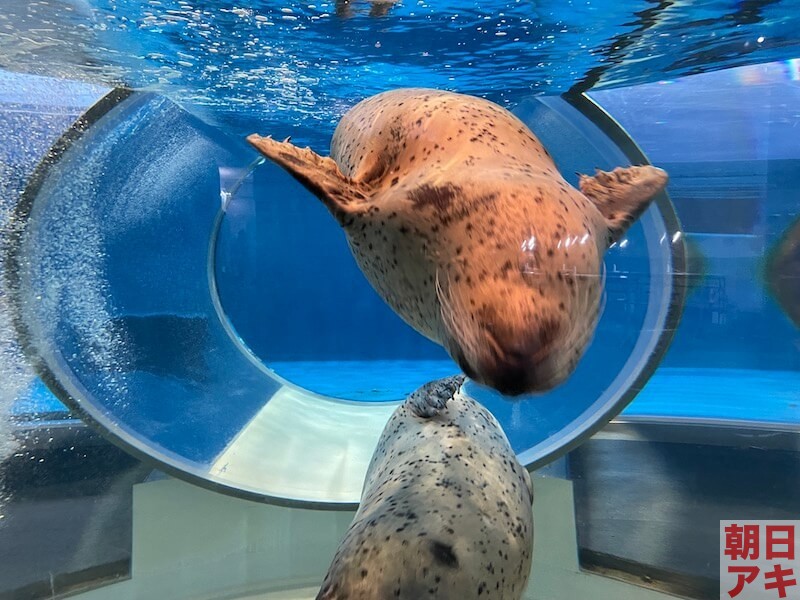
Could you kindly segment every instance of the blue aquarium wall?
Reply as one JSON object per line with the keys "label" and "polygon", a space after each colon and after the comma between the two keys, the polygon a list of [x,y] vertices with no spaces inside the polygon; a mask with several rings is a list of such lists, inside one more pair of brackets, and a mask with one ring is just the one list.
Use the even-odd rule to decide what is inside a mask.
{"label": "blue aquarium wall", "polygon": [[356,265],[342,231],[321,203],[275,165],[267,163],[256,168],[234,195],[225,210],[218,241],[216,272],[220,301],[233,326],[254,353],[268,363],[275,361],[327,361],[447,359],[446,353],[437,345],[424,339],[407,325],[379,299]]}
{"label": "blue aquarium wall", "polygon": [[662,366],[773,370],[800,370],[800,330],[769,290],[768,260],[783,237],[800,216],[800,147],[796,122],[800,116],[800,61],[787,61],[701,75],[682,80],[592,94],[625,127],[653,161],[670,172],[669,189],[687,239],[689,272],[687,301],[682,323]]}
{"label": "blue aquarium wall", "polygon": [[[611,113],[655,162],[670,172],[669,190],[681,222],[687,245],[686,303],[681,323],[658,372],[624,414],[629,418],[708,419],[791,425],[800,422],[797,392],[800,387],[800,323],[796,323],[798,264],[798,257],[787,251],[789,241],[797,239],[800,210],[800,151],[796,131],[800,98],[800,61],[794,60],[745,67],[654,84],[591,93]],[[778,269],[770,264],[777,253],[784,257]],[[787,291],[780,297],[775,294],[776,285]]]}

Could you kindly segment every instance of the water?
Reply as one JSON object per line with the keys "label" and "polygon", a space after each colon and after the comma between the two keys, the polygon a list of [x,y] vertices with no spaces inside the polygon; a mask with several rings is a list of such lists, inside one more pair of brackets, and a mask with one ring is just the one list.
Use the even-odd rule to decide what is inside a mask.
{"label": "water", "polygon": [[[14,2],[5,2],[0,19],[0,218],[17,226],[11,211],[37,162],[77,116],[116,85],[135,93],[98,117],[60,162],[48,169],[30,221],[21,272],[28,295],[0,295],[0,564],[0,592],[40,589],[39,597],[129,573],[131,512],[140,518],[149,483],[137,487],[138,507],[130,507],[130,486],[151,477],[154,464],[201,485],[253,499],[312,501],[329,507],[355,501],[376,436],[395,403],[422,383],[457,371],[442,349],[409,330],[376,296],[355,266],[339,229],[321,205],[274,165],[260,165],[241,137],[254,131],[292,138],[324,154],[339,117],[365,96],[400,86],[429,86],[479,95],[504,105],[540,128],[566,176],[623,162],[556,95],[586,91],[622,125],[655,164],[666,168],[681,230],[653,238],[659,219],[638,225],[608,256],[606,308],[592,347],[569,384],[549,394],[513,402],[473,385],[468,390],[494,411],[521,457],[541,457],[634,396],[621,418],[633,430],[613,426],[565,460],[575,479],[581,556],[591,549],[662,569],[705,576],[716,567],[716,531],[702,533],[743,506],[750,514],[794,518],[796,469],[792,443],[779,444],[800,425],[800,339],[791,284],[774,296],[776,277],[790,282],[797,270],[785,241],[798,221],[800,185],[800,4],[795,1],[398,3],[375,15],[369,2],[276,3],[84,1]],[[38,342],[67,409],[33,372],[10,320],[21,307]],[[656,318],[669,307],[672,265],[686,241],[686,301],[679,324]],[[719,493],[719,511],[706,508],[724,464],[736,464],[738,481],[758,474],[767,500],[742,486]],[[144,463],[116,450],[80,424],[85,417]],[[170,507],[152,504],[162,527],[144,529],[159,545]],[[648,346],[675,325],[673,343],[663,356]],[[749,445],[777,462],[748,466]],[[787,257],[773,273],[767,260],[779,250]],[[642,460],[644,471],[626,470],[632,455]],[[653,439],[648,438],[652,424],[670,424]],[[668,529],[666,541],[652,537],[659,524]],[[213,559],[204,566],[209,577],[218,577]],[[149,566],[137,562],[139,582]],[[637,496],[652,491],[636,511]],[[195,503],[177,503],[188,514]]]}
{"label": "water", "polygon": [[[795,135],[800,122],[800,81],[795,60],[702,75],[669,84],[598,92],[593,95],[621,121],[654,161],[671,172],[671,193],[681,219],[689,248],[693,281],[679,330],[657,376],[625,414],[697,415],[715,419],[742,419],[797,423],[800,417],[797,391],[800,336],[791,315],[797,299],[780,298],[769,291],[775,281],[792,282],[797,275],[785,264],[780,273],[770,273],[767,262],[794,226],[800,213],[796,195],[799,151]],[[702,136],[691,134],[703,122]]]}
{"label": "water", "polygon": [[401,2],[392,6],[384,17],[370,17],[368,1],[353,1],[350,17],[337,14],[336,2],[190,2],[186,0],[114,1],[13,1],[5,3],[0,21],[0,67],[23,72],[80,79],[106,85],[120,84],[162,92],[196,113],[239,134],[268,131],[279,137],[291,134],[300,143],[324,144],[341,116],[356,100],[387,89],[411,85],[441,88],[483,96],[510,108],[530,94],[547,94],[639,84],[740,65],[793,58],[797,55],[797,0],[754,2],[720,0],[697,3],[628,1]]}
{"label": "water", "polygon": [[[263,376],[265,368],[293,386],[332,398],[376,405],[399,400],[428,380],[458,371],[442,349],[410,330],[374,293],[354,263],[340,231],[321,204],[273,164],[254,165],[255,154],[225,129],[211,128],[162,97],[140,93],[100,118],[55,166],[39,192],[30,221],[25,263],[23,306],[38,344],[47,349],[51,366],[86,411],[143,452],[155,451],[201,474],[249,427],[281,402],[263,403],[278,388]],[[763,384],[754,367],[776,370],[771,387],[792,387],[795,336],[778,309],[759,316],[758,339],[740,334],[753,320],[741,322],[743,297],[751,296],[752,281],[713,244],[735,221],[727,219],[709,240],[700,236],[706,223],[687,221],[687,231],[658,234],[637,225],[607,256],[607,300],[595,340],[573,379],[552,393],[515,404],[485,390],[473,390],[499,416],[516,451],[528,452],[565,431],[579,435],[578,423],[596,414],[602,404],[612,407],[642,367],[625,366],[632,360],[661,360],[644,341],[664,327],[646,315],[668,309],[669,264],[659,254],[687,237],[704,267],[692,275],[685,327],[680,327],[671,353],[662,359],[662,368],[625,416],[761,419],[787,423],[796,421],[792,395],[770,394],[770,409],[748,405],[746,391],[734,396],[711,393],[727,374],[729,385],[743,391]],[[761,72],[762,82],[737,93],[783,99],[764,121],[771,154],[746,158],[761,160],[792,157],[791,133],[769,124],[794,119],[792,61],[712,73],[670,85],[660,84],[595,93],[598,100],[624,122],[671,173],[678,190],[698,161],[721,160],[705,151],[717,131],[730,132],[731,115],[709,126],[709,135],[689,146],[682,141],[694,121],[677,118],[689,97],[697,111],[707,90],[738,87]],[[620,160],[574,142],[562,147],[565,130],[549,125],[540,131],[566,174],[619,164]],[[523,119],[539,124],[547,105],[531,101],[516,109]],[[700,356],[707,368],[733,367],[710,378],[686,376],[686,367],[695,367]],[[727,282],[724,318],[709,299],[721,277]],[[687,212],[692,198],[680,192],[674,201]],[[787,199],[774,195],[773,208],[783,212]],[[654,124],[667,123],[673,129],[654,136]],[[732,143],[723,143],[726,159],[736,158]],[[679,384],[696,393],[670,396]],[[762,244],[766,248],[781,233],[776,229]],[[762,285],[758,294],[761,303],[768,297]],[[648,105],[647,119],[635,109]],[[328,425],[326,435],[341,435]]]}

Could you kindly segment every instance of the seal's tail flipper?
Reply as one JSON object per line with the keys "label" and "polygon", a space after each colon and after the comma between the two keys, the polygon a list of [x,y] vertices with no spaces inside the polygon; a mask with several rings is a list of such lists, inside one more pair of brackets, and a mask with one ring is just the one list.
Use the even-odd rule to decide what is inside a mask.
{"label": "seal's tail flipper", "polygon": [[598,170],[594,176],[581,175],[579,182],[581,192],[593,202],[607,221],[610,236],[609,244],[619,239],[630,226],[646,209],[656,194],[663,190],[668,180],[667,172],[649,165],[623,168],[617,168],[610,172]]}
{"label": "seal's tail flipper", "polygon": [[320,199],[339,222],[345,226],[349,218],[365,210],[368,205],[367,189],[342,174],[336,162],[329,157],[322,157],[308,148],[300,148],[286,141],[280,142],[269,137],[262,137],[253,133],[246,140],[265,156],[286,170],[305,187]]}

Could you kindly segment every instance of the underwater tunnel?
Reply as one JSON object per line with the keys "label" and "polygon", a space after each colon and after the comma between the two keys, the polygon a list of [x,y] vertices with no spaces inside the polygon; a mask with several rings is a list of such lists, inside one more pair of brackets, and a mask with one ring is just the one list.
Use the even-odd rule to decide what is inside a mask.
{"label": "underwater tunnel", "polygon": [[[240,139],[205,124],[162,96],[116,89],[97,102],[56,143],[33,175],[15,211],[15,232],[6,257],[15,325],[44,382],[63,402],[121,446],[182,478],[248,497],[321,506],[358,502],[363,474],[383,425],[398,403],[426,381],[459,371],[443,352],[413,332],[385,308],[352,263],[340,232],[310,194],[275,165],[264,162]],[[571,381],[545,395],[510,402],[491,390],[472,384],[467,391],[495,412],[524,464],[536,469],[572,448],[622,410],[656,368],[678,323],[683,301],[684,250],[678,218],[665,193],[606,257],[607,298],[594,343]],[[587,96],[530,98],[515,109],[547,147],[563,173],[594,173],[594,169],[646,163],[646,157],[619,125]]]}
{"label": "underwater tunnel", "polygon": [[737,582],[727,570],[723,522],[794,524],[800,537],[800,223],[800,67],[797,18],[789,2],[661,3],[482,4],[475,7],[383,2],[221,4],[165,0],[138,3],[11,0],[0,16],[0,225],[0,600],[75,597],[85,600],[192,599],[312,599],[359,501],[367,465],[386,421],[408,394],[428,381],[460,371],[443,350],[414,331],[386,306],[357,267],[341,230],[318,200],[280,168],[262,159],[244,140],[251,132],[287,136],[326,155],[335,122],[359,100],[385,90],[417,84],[479,95],[508,108],[539,137],[570,184],[597,169],[651,163],[669,172],[669,187],[605,255],[603,309],[591,345],[567,382],[546,393],[510,399],[470,381],[463,390],[495,414],[521,463],[534,475],[535,553],[526,599],[656,600],[729,596]]}

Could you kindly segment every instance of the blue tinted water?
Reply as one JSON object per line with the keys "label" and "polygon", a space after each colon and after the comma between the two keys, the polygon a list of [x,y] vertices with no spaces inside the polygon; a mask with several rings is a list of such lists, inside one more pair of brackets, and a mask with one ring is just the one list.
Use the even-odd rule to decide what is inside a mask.
{"label": "blue tinted water", "polygon": [[[790,127],[775,126],[765,133],[759,124],[798,124],[797,95],[798,13],[789,2],[760,3],[711,2],[698,6],[620,2],[457,5],[419,2],[397,5],[384,17],[370,17],[365,5],[355,4],[352,17],[337,16],[335,4],[257,3],[247,5],[151,1],[147,5],[95,2],[61,13],[45,2],[10,8],[7,19],[35,37],[49,19],[59,27],[45,45],[25,44],[23,39],[0,32],[0,66],[10,69],[155,90],[176,100],[199,117],[237,135],[255,130],[294,137],[323,151],[340,116],[360,98],[382,90],[407,85],[423,85],[474,93],[512,107],[531,94],[633,85],[770,60],[781,74],[766,82],[757,67],[720,73],[720,78],[697,82],[679,97],[644,86],[596,97],[631,131],[654,161],[666,165],[673,177],[671,192],[706,265],[702,285],[692,291],[685,319],[665,364],[625,414],[797,422],[798,333],[755,276],[761,260],[797,211],[791,203],[800,182]],[[319,230],[277,232],[306,250],[304,269],[281,272],[282,255],[256,257],[268,272],[293,283],[296,293],[285,295],[288,305],[273,305],[268,330],[258,318],[259,302],[252,304],[253,323],[238,321],[241,331],[260,332],[246,340],[281,376],[318,392],[366,402],[400,398],[423,382],[455,370],[440,349],[424,341],[393,317],[361,280],[346,291],[337,286],[337,275],[354,268],[336,226],[322,219]],[[21,414],[55,411],[54,400],[37,385],[16,409]],[[713,202],[732,191],[753,190],[737,210],[713,211]],[[32,96],[15,94],[18,78],[3,78],[6,107],[36,104]],[[336,307],[345,296],[365,299],[346,318]],[[320,205],[291,208],[296,222],[313,212],[327,219]],[[718,92],[726,86],[725,102],[739,111],[737,127],[731,127],[731,109],[721,110]],[[686,152],[687,132],[695,132],[700,105],[705,133],[692,138],[692,152]],[[177,418],[162,404],[159,420]],[[709,136],[708,131],[727,132],[728,138]],[[268,206],[258,216],[270,221]],[[717,292],[720,280],[724,286],[723,300]],[[10,123],[12,109],[2,113]]]}
{"label": "blue tinted water", "polygon": [[[800,372],[723,369],[662,368],[651,378],[646,387],[622,413],[626,417],[677,418],[708,420],[735,420],[789,424],[800,424],[800,400],[796,391],[800,388]],[[449,361],[336,361],[316,362],[294,361],[272,365],[285,378],[326,395],[364,401],[393,401],[417,388],[421,379],[433,379],[454,374],[454,365]],[[21,418],[48,416],[67,417],[68,411],[40,380],[36,380],[14,406],[14,414]],[[384,383],[381,387],[375,387],[375,374],[379,375]]]}
{"label": "blue tinted water", "polygon": [[[692,279],[681,324],[663,366],[681,368],[702,366],[720,369],[740,369],[743,380],[752,380],[747,369],[760,369],[766,372],[800,371],[800,333],[776,298],[769,293],[766,260],[800,216],[800,146],[796,141],[800,122],[800,61],[795,60],[696,76],[664,85],[653,84],[592,94],[633,136],[652,160],[670,172],[670,194],[678,212],[689,247]],[[781,273],[782,278],[796,277],[796,271]]]}
{"label": "blue tinted water", "polygon": [[4,19],[0,34],[0,68],[80,79],[108,85],[121,84],[163,92],[205,118],[243,134],[258,130],[316,145],[325,143],[341,115],[357,100],[384,90],[409,85],[442,88],[483,96],[511,108],[532,93],[558,94],[570,90],[632,85],[740,65],[797,57],[800,11],[796,0],[757,2],[714,0],[701,3],[628,0],[549,0],[533,3],[519,0],[445,1],[423,0],[396,3],[384,17],[370,17],[370,2],[354,0],[348,12],[332,1],[300,2],[296,0],[241,2],[206,0],[151,0],[140,2],[51,0],[4,3]]}

